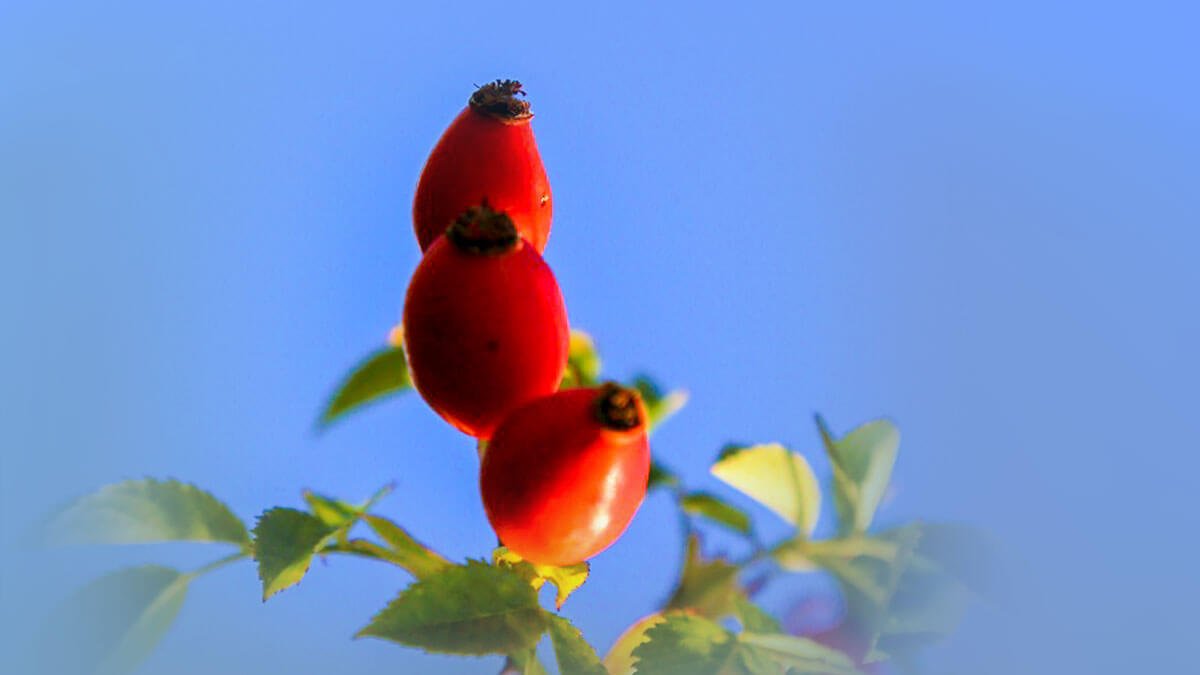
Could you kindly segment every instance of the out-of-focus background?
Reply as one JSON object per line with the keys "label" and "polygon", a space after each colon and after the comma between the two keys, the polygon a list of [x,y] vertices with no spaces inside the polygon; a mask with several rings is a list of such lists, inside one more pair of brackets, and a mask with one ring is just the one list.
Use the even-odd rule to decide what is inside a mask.
{"label": "out-of-focus background", "polygon": [[[691,392],[691,404],[656,435],[654,451],[696,486],[725,492],[705,471],[723,442],[783,440],[824,466],[811,416],[820,410],[838,432],[877,416],[891,416],[904,432],[895,487],[880,517],[886,523],[921,517],[986,525],[1006,544],[1010,579],[1000,603],[976,609],[959,637],[930,657],[932,673],[1184,672],[1200,599],[1194,564],[1197,394],[1200,107],[1196,10],[1183,3],[915,3],[817,7],[810,3],[335,3],[331,4],[7,2],[0,4],[0,277],[3,300],[0,601],[6,657],[20,650],[52,605],[91,577],[123,564],[158,561],[190,567],[215,555],[202,545],[38,552],[21,545],[33,520],[57,504],[106,482],[147,475],[180,477],[210,489],[248,520],[268,505],[298,505],[301,487],[359,500],[390,480],[399,486],[381,509],[453,558],[486,555],[494,542],[478,501],[473,447],[411,395],[378,406],[319,436],[312,422],[336,379],[387,335],[418,257],[408,213],[423,159],[476,84],[506,76],[526,82],[556,203],[548,254],[576,326],[592,332],[613,377],[644,371]],[[232,566],[196,583],[175,626],[144,668],[145,673],[497,672],[500,659],[448,659],[350,636],[406,582],[402,574],[369,561],[334,559],[264,606],[252,565]],[[565,611],[602,651],[628,623],[653,609],[671,586],[680,545],[669,500],[652,495],[623,539],[594,561],[592,578]],[[774,586],[763,602],[778,614],[813,591],[805,580]],[[768,535],[782,533],[768,512],[753,512]]]}

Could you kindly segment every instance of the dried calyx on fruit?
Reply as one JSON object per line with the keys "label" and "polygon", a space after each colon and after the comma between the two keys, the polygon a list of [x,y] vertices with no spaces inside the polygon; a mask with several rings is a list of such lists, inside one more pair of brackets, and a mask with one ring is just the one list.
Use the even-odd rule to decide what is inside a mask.
{"label": "dried calyx on fruit", "polygon": [[413,205],[414,230],[422,251],[426,251],[465,210],[485,202],[495,210],[505,212],[512,221],[520,237],[528,241],[540,254],[545,248],[552,220],[552,197],[549,183],[532,130],[530,106],[521,84],[513,80],[498,80],[476,89],[463,109],[444,132],[429,156],[419,179]]}
{"label": "dried calyx on fruit", "polygon": [[447,235],[459,249],[467,252],[485,255],[493,255],[503,253],[514,248],[520,240],[516,227],[507,214],[492,209],[485,203],[479,206],[470,208],[455,220],[447,230]]}
{"label": "dried calyx on fruit", "polygon": [[513,80],[498,80],[479,87],[468,100],[471,108],[501,120],[512,121],[522,121],[532,118],[531,107],[520,82]]}

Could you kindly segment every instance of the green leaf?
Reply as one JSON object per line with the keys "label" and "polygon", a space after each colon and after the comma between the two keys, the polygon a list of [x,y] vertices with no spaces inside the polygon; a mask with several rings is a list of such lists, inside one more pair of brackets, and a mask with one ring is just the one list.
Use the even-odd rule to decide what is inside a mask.
{"label": "green leaf", "polygon": [[512,571],[477,561],[468,561],[465,566],[451,566],[412,584],[358,633],[358,637],[377,637],[432,652],[474,655],[494,653],[511,654],[532,648],[546,628],[546,616],[538,604],[536,592],[527,581]]}
{"label": "green leaf", "polygon": [[386,518],[373,515],[367,515],[362,519],[384,540],[393,556],[391,561],[407,570],[417,579],[426,578],[451,566],[451,562],[419,542],[394,522]]}
{"label": "green leaf", "polygon": [[635,668],[635,660],[632,653],[635,648],[646,640],[645,634],[649,628],[666,620],[666,615],[656,612],[640,619],[626,629],[615,641],[603,659],[603,664],[610,675],[633,675]]}
{"label": "green leaf", "polygon": [[679,479],[677,475],[656,461],[652,460],[648,480],[647,490],[651,490],[657,487],[671,487],[679,484]]}
{"label": "green leaf", "polygon": [[44,531],[49,544],[121,544],[178,541],[225,542],[245,546],[250,542],[244,523],[211,494],[192,485],[173,480],[144,479],[111,484],[77,500],[49,518]]}
{"label": "green leaf", "polygon": [[810,639],[775,633],[769,634],[760,634],[745,632],[738,636],[738,641],[745,647],[759,651],[762,656],[781,667],[790,669],[790,673],[807,673],[854,674],[858,672],[853,662],[842,652],[822,645]]}
{"label": "green leaf", "polygon": [[554,648],[560,675],[608,675],[595,651],[584,639],[579,630],[566,619],[560,616],[550,615],[548,619],[549,632]]}
{"label": "green leaf", "polygon": [[313,514],[328,526],[336,528],[348,528],[353,525],[371,508],[394,490],[394,484],[387,484],[382,487],[363,503],[356,505],[308,490],[303,491],[303,497]]}
{"label": "green leaf", "polygon": [[121,570],[98,579],[73,594],[50,616],[40,635],[39,647],[52,670],[46,672],[115,674],[132,672],[153,650],[173,621],[184,601],[190,576],[169,568],[154,565]]}
{"label": "green leaf", "polygon": [[878,420],[866,423],[839,439],[833,439],[823,419],[818,416],[817,420],[825,448],[830,458],[834,473],[835,501],[845,531],[863,533],[869,528],[889,483],[897,456],[900,437],[898,429],[888,420]]}
{"label": "green leaf", "polygon": [[502,545],[493,552],[493,564],[511,569],[531,583],[534,590],[539,589],[549,580],[556,588],[556,609],[560,609],[570,595],[587,581],[590,568],[587,561],[568,566],[557,566],[531,563]]}
{"label": "green leaf", "polygon": [[700,554],[698,537],[691,535],[687,542],[685,564],[679,581],[666,606],[667,610],[686,609],[705,617],[720,618],[733,613],[735,596],[741,592],[737,586],[738,567],[722,559],[703,559]]}
{"label": "green leaf", "polygon": [[598,384],[601,367],[601,360],[590,335],[580,330],[571,330],[570,335],[569,350],[566,370],[560,388],[589,387]]}
{"label": "green leaf", "polygon": [[734,598],[734,604],[735,610],[744,631],[759,633],[778,633],[783,631],[777,620],[748,598],[745,594],[738,592]]}
{"label": "green leaf", "polygon": [[410,388],[412,384],[408,373],[404,350],[399,346],[388,346],[371,354],[353,368],[344,378],[322,412],[318,423],[318,427],[326,427],[349,413],[366,405]]}
{"label": "green leaf", "polygon": [[749,534],[751,529],[751,521],[749,516],[743,511],[711,493],[703,492],[693,492],[683,497],[680,502],[681,508],[688,513],[704,517],[742,534]]}
{"label": "green leaf", "polygon": [[286,508],[272,508],[260,516],[254,531],[255,541],[255,557],[258,562],[259,577],[263,585],[263,600],[299,582],[305,575],[317,550],[326,539],[336,531],[317,517],[298,510]]}
{"label": "green leaf", "polygon": [[779,444],[763,444],[725,453],[710,469],[713,475],[767,507],[788,522],[798,527],[805,536],[811,536],[820,514],[820,487],[813,472],[805,458]]}
{"label": "green leaf", "polygon": [[791,673],[812,673],[826,675],[854,675],[857,671],[846,656],[809,640],[784,635],[744,633],[736,635],[710,620],[693,615],[675,614],[646,630],[647,641],[635,648],[636,672],[640,675],[719,675],[779,673],[786,669]]}
{"label": "green leaf", "polygon": [[997,544],[989,533],[969,525],[950,523],[920,523],[921,536],[914,553],[935,565],[948,575],[958,580],[973,592],[985,598],[995,593],[996,579]]}
{"label": "green leaf", "polygon": [[346,502],[310,491],[305,490],[302,495],[313,515],[330,528],[340,528],[353,522],[359,518],[361,513],[355,506]]}
{"label": "green leaf", "polygon": [[652,431],[685,406],[688,399],[688,393],[680,389],[666,394],[656,382],[646,375],[638,375],[634,380],[632,385],[641,395],[648,415],[647,426],[648,431]]}
{"label": "green leaf", "polygon": [[500,675],[549,675],[537,657],[536,647],[526,650],[522,650],[510,654],[506,662],[506,666]]}

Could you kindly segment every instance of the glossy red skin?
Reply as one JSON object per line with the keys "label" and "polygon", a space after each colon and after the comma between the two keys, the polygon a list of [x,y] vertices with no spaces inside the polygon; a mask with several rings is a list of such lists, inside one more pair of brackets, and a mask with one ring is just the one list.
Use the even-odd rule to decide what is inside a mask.
{"label": "glossy red skin", "polygon": [[527,242],[521,241],[515,249],[494,256],[464,252],[448,237],[441,237],[433,244],[420,262],[410,282],[403,312],[404,344],[413,386],[434,410],[456,428],[472,436],[486,440],[505,415],[522,404],[555,391],[563,378],[568,351],[569,329],[563,296],[549,267]]}
{"label": "glossy red skin", "polygon": [[515,410],[497,430],[484,455],[480,475],[481,492],[488,520],[504,545],[526,559],[539,564],[570,565],[591,558],[611,545],[624,532],[645,497],[650,463],[650,454],[644,424],[626,431],[604,428],[594,414],[598,389],[570,389],[542,398]]}
{"label": "glossy red skin", "polygon": [[493,209],[507,213],[516,226],[520,236],[530,242],[539,253],[544,251],[551,227],[552,201],[549,183],[534,137],[529,119],[506,121],[478,111],[468,105],[447,128],[430,155],[419,179],[413,209],[415,232],[422,251],[427,251],[429,247],[461,213],[484,202]]}

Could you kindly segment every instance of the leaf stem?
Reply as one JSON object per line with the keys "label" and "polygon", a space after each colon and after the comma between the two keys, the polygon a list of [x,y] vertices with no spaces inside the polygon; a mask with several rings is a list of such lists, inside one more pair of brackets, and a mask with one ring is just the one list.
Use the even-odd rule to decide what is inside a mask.
{"label": "leaf stem", "polygon": [[244,549],[207,564],[188,573],[187,576],[194,578],[210,572],[243,559],[250,557],[250,550]]}

